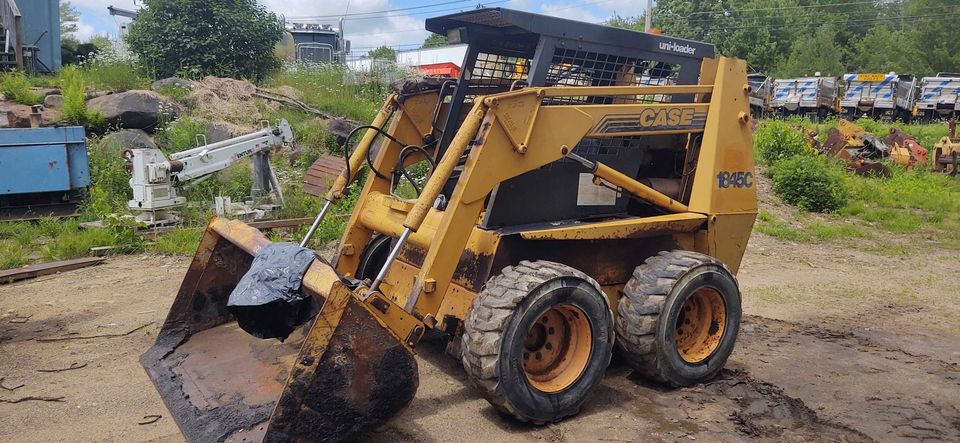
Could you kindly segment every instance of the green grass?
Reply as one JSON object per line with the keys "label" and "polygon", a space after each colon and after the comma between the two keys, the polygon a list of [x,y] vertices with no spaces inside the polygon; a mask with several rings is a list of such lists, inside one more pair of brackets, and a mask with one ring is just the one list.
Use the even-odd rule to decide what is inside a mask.
{"label": "green grass", "polygon": [[190,89],[184,87],[178,86],[166,86],[157,89],[156,92],[160,94],[168,97],[180,103],[185,103],[186,99],[190,93]]}
{"label": "green grass", "polygon": [[144,89],[152,82],[151,78],[144,74],[144,70],[134,58],[121,56],[111,49],[103,49],[82,62],[79,67],[88,85],[97,90],[120,92],[135,89]]}
{"label": "green grass", "polygon": [[386,96],[392,91],[385,82],[374,79],[367,81],[356,73],[350,74],[343,67],[327,65],[311,67],[300,66],[283,70],[272,75],[264,82],[267,87],[275,87],[285,85],[293,87],[303,93],[302,101],[321,110],[362,122],[371,122]]}
{"label": "green grass", "polygon": [[149,246],[149,250],[169,255],[192,256],[196,251],[203,231],[203,227],[186,227],[158,237],[154,240],[154,244]]}
{"label": "green grass", "polygon": [[43,103],[44,96],[30,89],[31,85],[30,81],[24,73],[20,71],[12,71],[0,74],[0,92],[6,100],[10,100],[23,105],[34,105]]}

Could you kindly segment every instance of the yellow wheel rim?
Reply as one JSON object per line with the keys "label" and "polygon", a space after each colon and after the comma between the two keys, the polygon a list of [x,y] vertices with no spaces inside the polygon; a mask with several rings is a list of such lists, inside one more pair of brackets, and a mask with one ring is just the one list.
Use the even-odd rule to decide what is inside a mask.
{"label": "yellow wheel rim", "polygon": [[541,316],[528,330],[523,349],[523,370],[529,382],[534,388],[547,393],[559,392],[571,386],[585,370],[590,356],[592,345],[592,330],[584,312],[574,305],[560,305],[552,308]]}
{"label": "yellow wheel rim", "polygon": [[680,357],[686,362],[692,364],[702,362],[712,355],[718,348],[726,325],[726,308],[722,297],[717,290],[710,288],[701,288],[685,300],[677,320],[674,335]]}

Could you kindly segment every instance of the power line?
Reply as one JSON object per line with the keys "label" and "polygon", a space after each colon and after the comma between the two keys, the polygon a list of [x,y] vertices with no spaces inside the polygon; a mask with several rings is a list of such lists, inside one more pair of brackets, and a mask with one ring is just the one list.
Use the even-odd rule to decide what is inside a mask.
{"label": "power line", "polygon": [[[470,10],[474,8],[456,7],[458,8],[449,8],[406,14],[398,14],[378,16],[345,18],[344,21],[375,20],[379,20],[396,17],[415,17],[425,15],[430,15],[443,12],[450,12]],[[483,4],[485,6],[506,3],[516,0],[494,0],[496,1],[487,2]]]}
{"label": "power line", "polygon": [[[394,34],[398,33],[424,31],[423,27],[416,29],[411,29],[395,30],[380,32],[374,32],[355,34],[347,34],[348,37],[363,36],[373,36],[385,34]],[[610,2],[616,0],[594,0],[564,7],[548,10],[547,13],[577,8],[589,5]],[[505,3],[516,0],[498,0],[491,2],[487,2],[486,5]],[[431,11],[426,13],[440,12],[442,11]],[[395,16],[388,16],[393,17],[405,16],[403,15],[399,15]],[[454,10],[463,10],[454,8]],[[596,23],[598,24],[603,22],[603,21]]]}
{"label": "power line", "polygon": [[304,16],[291,16],[290,19],[310,19],[331,18],[335,19],[343,17],[369,15],[411,10],[427,8],[458,3],[463,3],[473,1],[471,0],[454,0],[443,2],[402,8],[398,8],[386,10],[362,12],[338,15],[326,15]]}
{"label": "power line", "polygon": [[694,12],[684,16],[672,14],[675,17],[688,18],[697,15],[707,15],[716,14],[729,15],[746,12],[767,11],[774,11],[794,9],[824,8],[833,7],[858,5],[873,4],[878,2],[874,0],[869,1],[863,1],[842,3],[826,4],[819,4],[777,7],[733,10],[715,11],[704,11]]}
{"label": "power line", "polygon": [[726,26],[709,29],[703,31],[735,30],[744,29],[772,28],[793,27],[800,27],[810,25],[832,25],[856,23],[866,23],[892,20],[915,19],[943,17],[947,17],[960,16],[960,12],[955,14],[935,14],[911,16],[898,16],[882,17],[866,19],[826,22],[819,22],[797,23],[770,25],[759,25],[732,27]]}
{"label": "power line", "polygon": [[[724,17],[731,22],[758,21],[764,21],[785,20],[795,18],[795,16],[783,15],[778,15],[774,16],[751,16],[729,17]],[[941,5],[937,6],[931,6],[916,8],[917,11],[926,10],[939,10],[956,8],[958,5]],[[710,21],[715,19],[709,18],[703,19],[686,20],[686,23],[697,23]],[[803,24],[793,24],[799,26]],[[681,17],[672,17],[675,18],[683,18]],[[901,16],[892,17],[897,18]],[[727,28],[725,25],[723,28]]]}

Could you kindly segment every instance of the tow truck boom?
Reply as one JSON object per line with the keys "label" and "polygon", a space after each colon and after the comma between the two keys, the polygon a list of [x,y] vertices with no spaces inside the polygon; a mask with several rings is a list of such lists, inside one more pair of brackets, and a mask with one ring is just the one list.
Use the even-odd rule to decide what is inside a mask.
{"label": "tow truck boom", "polygon": [[291,142],[293,138],[291,127],[286,120],[279,120],[276,127],[272,127],[266,122],[261,130],[249,134],[171,154],[169,159],[157,148],[136,148],[123,151],[127,168],[131,173],[130,185],[133,191],[133,198],[127,203],[130,209],[142,212],[145,217],[137,217],[145,221],[156,222],[160,213],[170,208],[184,204],[186,199],[178,194],[178,189],[197,183],[247,157],[252,157],[254,181],[253,196],[276,192],[281,200],[280,188],[269,162],[269,155],[272,150]]}

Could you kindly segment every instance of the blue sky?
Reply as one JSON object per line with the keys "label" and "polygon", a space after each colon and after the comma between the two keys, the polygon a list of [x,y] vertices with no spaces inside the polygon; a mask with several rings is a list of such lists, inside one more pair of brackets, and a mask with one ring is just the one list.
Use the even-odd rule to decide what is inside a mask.
{"label": "blue sky", "polygon": [[[475,0],[459,1],[443,0],[431,2],[421,0],[258,0],[268,9],[291,20],[309,22],[336,22],[335,16],[343,14],[359,14],[407,8],[417,8],[394,12],[347,16],[344,26],[346,36],[352,43],[355,53],[365,52],[366,48],[382,45],[408,47],[421,43],[428,34],[423,28],[424,19],[433,16],[448,14],[475,7],[479,3]],[[551,0],[540,2],[533,0],[491,0],[483,4],[493,7],[501,7],[536,12],[589,22],[597,22],[608,18],[616,13],[622,16],[637,16],[643,11],[644,0]],[[82,40],[96,34],[115,35],[121,23],[126,23],[128,19],[110,16],[107,10],[108,5],[128,9],[138,9],[133,0],[71,0],[72,5],[81,12],[78,36]]]}

